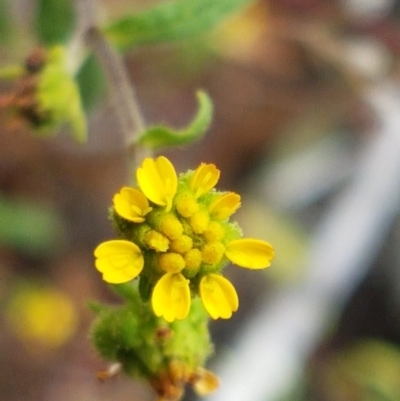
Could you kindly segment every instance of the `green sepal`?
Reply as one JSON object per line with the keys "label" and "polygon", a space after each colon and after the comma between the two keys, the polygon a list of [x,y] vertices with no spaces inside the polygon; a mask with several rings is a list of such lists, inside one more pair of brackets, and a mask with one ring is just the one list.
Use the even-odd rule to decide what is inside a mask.
{"label": "green sepal", "polygon": [[109,306],[103,304],[97,301],[88,301],[87,304],[86,303],[88,309],[96,314],[98,314],[105,310],[109,308]]}
{"label": "green sepal", "polygon": [[149,278],[146,276],[141,276],[139,280],[139,293],[141,298],[143,302],[147,302],[150,300],[152,287]]}
{"label": "green sepal", "polygon": [[251,0],[177,0],[176,1],[162,2],[151,8],[139,14],[134,14],[126,16],[106,27],[104,31],[113,44],[122,51],[134,46],[169,42],[191,38],[207,32],[231,14],[238,11],[246,5],[253,1]]}
{"label": "green sepal", "polygon": [[132,282],[126,282],[128,283],[118,284],[111,284],[109,285],[113,292],[122,298],[128,301],[135,301],[137,297],[136,292],[136,290]]}
{"label": "green sepal", "polygon": [[203,91],[198,91],[196,95],[199,103],[197,112],[191,123],[184,130],[175,130],[171,128],[163,126],[159,126],[149,127],[140,137],[138,141],[139,144],[155,149],[166,147],[186,145],[201,138],[205,133],[211,124],[213,112],[213,104],[209,96]]}

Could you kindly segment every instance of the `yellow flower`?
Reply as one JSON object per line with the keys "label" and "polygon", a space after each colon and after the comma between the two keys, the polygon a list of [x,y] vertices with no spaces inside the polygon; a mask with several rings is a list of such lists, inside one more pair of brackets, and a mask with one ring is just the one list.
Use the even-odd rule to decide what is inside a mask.
{"label": "yellow flower", "polygon": [[155,286],[153,292],[151,300],[154,313],[159,317],[163,317],[166,321],[171,322],[176,319],[181,320],[186,318],[190,309],[191,298],[189,286],[189,281],[180,273],[165,273],[160,279]]}
{"label": "yellow flower", "polygon": [[[139,276],[141,289],[146,288],[141,295],[145,301],[151,296],[151,302],[155,315],[171,322],[177,319],[183,319],[188,315],[192,296],[200,296],[206,309],[212,318],[229,318],[238,307],[237,294],[232,284],[221,275],[223,270],[229,261],[239,266],[251,269],[261,269],[269,267],[274,256],[273,247],[265,241],[254,239],[239,239],[242,235],[240,227],[234,222],[228,221],[241,205],[241,196],[233,192],[220,192],[214,189],[219,179],[220,172],[214,164],[201,164],[197,169],[178,176],[173,165],[167,158],[161,156],[155,159],[146,158],[136,172],[138,186],[134,188],[124,187],[114,197],[114,224],[123,240],[109,241],[102,244],[95,251],[97,269],[102,273],[105,281],[112,283],[123,283]],[[128,224],[117,217],[117,215],[136,224]]]}
{"label": "yellow flower", "polygon": [[177,190],[177,185],[178,181],[175,169],[171,162],[166,157],[161,156],[156,159],[146,158],[143,162],[142,167],[138,168],[136,175],[138,184],[145,195],[149,200],[160,206],[165,206],[167,211],[171,210],[172,206],[172,202]]}
{"label": "yellow flower", "polygon": [[195,171],[190,181],[190,187],[193,192],[196,199],[210,191],[216,185],[218,181],[220,176],[220,172],[214,164],[206,164],[202,163]]}
{"label": "yellow flower", "polygon": [[226,279],[223,276],[215,274],[208,274],[201,279],[200,284],[200,294],[204,307],[213,319],[223,318],[224,319],[228,319],[232,316],[232,312],[234,312],[238,309],[239,303],[236,291],[233,285]]}
{"label": "yellow flower", "polygon": [[112,240],[101,243],[95,250],[94,254],[96,258],[95,265],[98,271],[100,271],[103,275],[103,280],[109,283],[119,284],[127,282],[138,276],[142,270],[144,265],[144,259],[141,251],[137,245],[129,241],[123,240]]}
{"label": "yellow flower", "polygon": [[71,300],[67,295],[54,288],[38,285],[28,285],[17,288],[11,299],[11,302],[6,311],[6,316],[9,324],[17,337],[23,341],[32,351],[37,351],[38,345],[50,348],[60,346],[70,339],[77,327],[78,319],[77,313]]}
{"label": "yellow flower", "polygon": [[241,200],[240,195],[232,192],[228,192],[219,197],[211,204],[209,208],[209,212],[211,217],[217,220],[222,220],[226,219],[236,212],[236,210],[241,206]]}
{"label": "yellow flower", "polygon": [[133,222],[138,223],[145,221],[145,216],[152,210],[146,197],[142,192],[135,188],[124,187],[114,196],[113,201],[114,207],[116,212],[122,217]]}
{"label": "yellow flower", "polygon": [[262,269],[270,266],[271,262],[275,256],[273,247],[267,242],[255,239],[237,239],[239,240],[230,241],[226,246],[225,255],[231,262],[239,266],[251,269]]}

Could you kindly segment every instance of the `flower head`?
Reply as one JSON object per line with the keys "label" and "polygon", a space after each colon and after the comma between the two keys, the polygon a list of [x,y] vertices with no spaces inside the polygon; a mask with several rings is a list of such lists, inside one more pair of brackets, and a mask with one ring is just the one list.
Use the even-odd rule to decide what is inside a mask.
{"label": "flower head", "polygon": [[268,267],[274,257],[274,250],[270,244],[262,240],[241,238],[242,234],[238,224],[230,222],[230,218],[240,206],[242,200],[238,194],[231,192],[219,192],[214,188],[219,179],[220,171],[212,164],[202,164],[194,171],[189,171],[178,178],[172,163],[162,155],[156,159],[146,158],[136,172],[138,188],[123,187],[114,197],[113,220],[122,240],[108,241],[100,245],[95,252],[97,269],[102,273],[105,281],[113,283],[123,283],[139,276],[143,299],[151,298],[152,307],[156,316],[162,317],[169,322],[186,318],[189,313],[192,297],[199,296],[205,309],[212,318],[229,318],[238,309],[238,296],[233,286],[222,274],[223,268],[230,262],[249,269],[260,269]]}

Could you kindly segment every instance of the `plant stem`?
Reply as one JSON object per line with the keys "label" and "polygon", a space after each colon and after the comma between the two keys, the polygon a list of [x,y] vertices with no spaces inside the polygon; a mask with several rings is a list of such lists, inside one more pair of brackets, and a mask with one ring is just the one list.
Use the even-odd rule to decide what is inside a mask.
{"label": "plant stem", "polygon": [[133,155],[134,160],[138,162],[144,157],[152,153],[148,150],[135,145],[139,137],[145,129],[145,125],[136,96],[135,92],[131,83],[122,58],[107,40],[97,23],[97,12],[98,6],[96,0],[75,0],[76,4],[76,8],[79,14],[78,30],[80,30],[83,38],[96,56],[105,73],[110,91],[115,110],[125,141],[124,141],[129,153]]}

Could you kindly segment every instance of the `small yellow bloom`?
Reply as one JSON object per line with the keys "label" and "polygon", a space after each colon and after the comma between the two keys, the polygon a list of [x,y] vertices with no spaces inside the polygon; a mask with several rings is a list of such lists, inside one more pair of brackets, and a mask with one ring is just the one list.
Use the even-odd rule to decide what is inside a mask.
{"label": "small yellow bloom", "polygon": [[208,192],[216,185],[218,181],[220,176],[220,172],[214,164],[206,164],[202,163],[195,171],[190,181],[190,187],[194,194],[196,199]]}
{"label": "small yellow bloom", "polygon": [[186,270],[196,270],[196,274],[200,266],[202,261],[202,254],[200,250],[195,248],[194,248],[185,253],[184,258],[186,266]]}
{"label": "small yellow bloom", "polygon": [[38,350],[35,348],[39,345],[50,348],[60,346],[68,340],[76,330],[78,319],[77,313],[71,300],[67,295],[54,288],[42,286],[26,286],[16,290],[11,299],[11,302],[6,311],[6,316],[11,328],[15,333],[18,338],[25,342],[28,347],[31,346],[33,351]]}
{"label": "small yellow bloom", "polygon": [[181,320],[186,318],[190,309],[191,298],[189,286],[189,281],[180,273],[165,273],[160,279],[155,286],[153,292],[151,302],[155,315],[159,317],[163,317],[166,321],[171,322],[176,319]]}
{"label": "small yellow bloom", "polygon": [[183,217],[187,218],[189,217],[199,210],[199,206],[196,200],[193,196],[193,195],[186,193],[177,196],[175,200],[175,206],[179,214]]}
{"label": "small yellow bloom", "polygon": [[204,307],[213,319],[223,318],[224,319],[228,319],[232,316],[232,312],[234,312],[238,309],[239,303],[236,291],[233,285],[226,279],[223,276],[215,274],[209,274],[203,277],[200,282],[200,294]]}
{"label": "small yellow bloom", "polygon": [[222,220],[226,219],[236,212],[241,205],[241,199],[240,195],[232,192],[228,192],[219,197],[210,205],[209,210],[211,217],[217,220]]}
{"label": "small yellow bloom", "polygon": [[199,234],[200,234],[204,233],[208,226],[209,222],[209,217],[208,213],[201,211],[199,211],[195,213],[189,218],[189,223],[194,233]]}
{"label": "small yellow bloom", "polygon": [[183,233],[183,227],[181,223],[176,216],[175,216],[171,214],[164,215],[160,223],[160,231],[171,240],[173,240],[177,239],[181,237]]}
{"label": "small yellow bloom", "polygon": [[152,210],[146,197],[142,192],[135,188],[124,187],[114,196],[113,201],[114,207],[117,214],[126,219],[136,223],[140,223],[145,221],[145,216]]}
{"label": "small yellow bloom", "polygon": [[150,230],[145,234],[144,239],[145,243],[149,248],[159,252],[165,252],[168,250],[169,246],[169,240],[162,234],[154,230]]}
{"label": "small yellow bloom", "polygon": [[178,181],[176,172],[174,167],[170,161],[165,157],[161,156],[156,159],[146,158],[143,162],[142,167],[138,168],[136,175],[138,184],[145,195],[149,200],[160,206],[165,206],[167,211],[171,210],[172,206],[172,202],[177,190],[177,185]]}
{"label": "small yellow bloom", "polygon": [[225,248],[223,244],[219,242],[212,242],[205,244],[202,248],[201,253],[202,251],[202,260],[207,264],[215,264],[220,262],[224,254]]}
{"label": "small yellow bloom", "polygon": [[158,259],[158,263],[160,268],[164,271],[168,273],[177,273],[181,271],[185,266],[185,262],[183,256],[177,253],[167,252],[169,253],[164,253],[159,256]]}
{"label": "small yellow bloom", "polygon": [[141,251],[137,245],[129,241],[123,240],[112,240],[101,243],[95,250],[94,254],[96,258],[95,265],[98,271],[100,271],[103,275],[103,280],[109,283],[119,284],[127,282],[138,276],[142,270],[144,265],[144,259]]}
{"label": "small yellow bloom", "polygon": [[193,245],[193,241],[192,238],[186,235],[182,235],[181,237],[175,240],[171,241],[170,248],[170,250],[182,254],[187,252],[191,250]]}
{"label": "small yellow bloom", "polygon": [[251,269],[260,269],[269,267],[275,256],[273,247],[268,243],[264,241],[255,239],[237,239],[239,240],[230,241],[226,246],[225,255],[231,262],[239,266]]}

